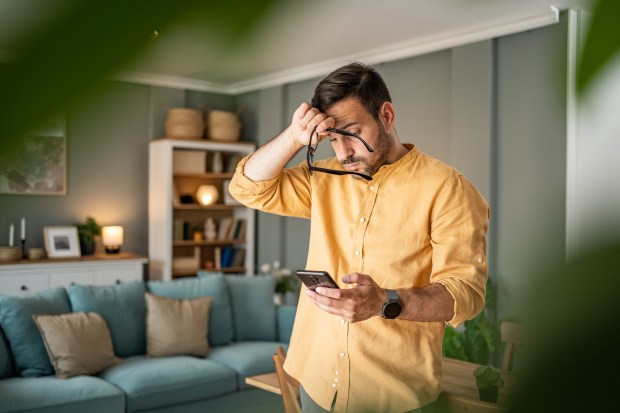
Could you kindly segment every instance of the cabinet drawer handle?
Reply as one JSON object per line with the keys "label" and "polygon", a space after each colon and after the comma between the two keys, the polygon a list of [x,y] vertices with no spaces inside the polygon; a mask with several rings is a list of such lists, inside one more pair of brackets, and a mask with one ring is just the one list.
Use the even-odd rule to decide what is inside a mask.
{"label": "cabinet drawer handle", "polygon": [[27,291],[29,290],[28,286],[24,285],[23,284],[20,288],[21,291]]}

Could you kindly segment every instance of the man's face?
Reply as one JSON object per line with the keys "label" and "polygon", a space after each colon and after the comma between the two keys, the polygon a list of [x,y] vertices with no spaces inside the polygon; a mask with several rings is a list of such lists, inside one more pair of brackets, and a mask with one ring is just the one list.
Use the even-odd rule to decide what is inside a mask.
{"label": "man's face", "polygon": [[[381,166],[387,163],[389,153],[393,144],[383,125],[377,122],[365,109],[360,103],[353,99],[347,99],[330,107],[325,113],[336,120],[336,128],[346,130],[357,134],[361,137],[373,148],[374,152],[370,152],[358,139],[333,133],[328,136],[337,158],[345,170],[360,172],[371,176],[375,174]],[[351,175],[356,179],[361,179],[359,176]]]}

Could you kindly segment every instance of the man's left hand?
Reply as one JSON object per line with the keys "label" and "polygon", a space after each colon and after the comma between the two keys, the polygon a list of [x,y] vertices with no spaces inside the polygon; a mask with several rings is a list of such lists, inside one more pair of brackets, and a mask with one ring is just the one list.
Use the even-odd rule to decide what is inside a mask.
{"label": "man's left hand", "polygon": [[339,316],[347,322],[355,322],[362,321],[381,314],[381,310],[383,305],[387,299],[386,290],[378,286],[369,274],[352,273],[346,276],[341,280],[351,288],[338,289],[334,288],[318,287],[315,291],[307,290],[306,294],[318,307],[327,312]]}

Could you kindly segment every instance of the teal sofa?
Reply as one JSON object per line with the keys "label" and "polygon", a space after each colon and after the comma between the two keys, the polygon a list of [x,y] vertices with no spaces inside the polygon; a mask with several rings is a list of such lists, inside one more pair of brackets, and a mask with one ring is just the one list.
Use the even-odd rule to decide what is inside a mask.
{"label": "teal sofa", "polygon": [[[283,412],[280,396],[245,385],[245,377],[274,371],[272,356],[279,345],[287,346],[292,329],[296,307],[273,305],[274,280],[270,277],[210,276],[167,282],[135,282],[110,286],[87,286],[73,285],[66,289],[59,287],[23,297],[0,296],[0,412],[86,412],[90,413],[141,412]],[[115,353],[123,361],[94,376],[78,376],[65,379],[56,378],[39,333],[32,319],[32,314],[62,314],[74,311],[96,312],[104,318],[109,328]],[[208,335],[210,350],[206,357],[181,356],[146,357],[145,292],[169,298],[213,297],[209,317]]]}

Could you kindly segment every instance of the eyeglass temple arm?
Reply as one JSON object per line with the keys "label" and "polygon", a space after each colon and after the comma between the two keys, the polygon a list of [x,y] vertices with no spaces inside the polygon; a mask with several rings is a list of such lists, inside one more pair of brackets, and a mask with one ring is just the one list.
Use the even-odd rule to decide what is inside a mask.
{"label": "eyeglass temple arm", "polygon": [[366,141],[358,135],[352,132],[347,131],[342,129],[332,128],[328,128],[325,130],[332,132],[338,133],[342,135],[353,137],[361,141],[369,152],[374,152],[374,151]]}

